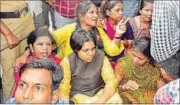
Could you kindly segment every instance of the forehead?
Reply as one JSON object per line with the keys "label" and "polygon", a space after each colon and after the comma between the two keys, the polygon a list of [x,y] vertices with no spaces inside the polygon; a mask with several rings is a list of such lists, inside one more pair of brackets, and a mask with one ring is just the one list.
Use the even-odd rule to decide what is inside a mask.
{"label": "forehead", "polygon": [[22,74],[20,80],[21,80],[27,83],[28,84],[42,84],[51,85],[52,78],[50,77],[52,76],[51,72],[45,69],[37,68],[29,68],[25,69],[25,70]]}
{"label": "forehead", "polygon": [[51,43],[51,40],[49,36],[39,36],[39,38],[38,36],[36,40],[37,42],[42,41],[50,41]]}
{"label": "forehead", "polygon": [[96,6],[94,4],[90,4],[89,7],[88,11],[97,10]]}
{"label": "forehead", "polygon": [[85,42],[82,47],[82,49],[90,49],[95,47],[95,45],[93,41],[87,41],[89,42]]}
{"label": "forehead", "polygon": [[134,50],[132,52],[133,56],[140,58],[146,58],[146,56],[142,53],[140,51]]}
{"label": "forehead", "polygon": [[153,8],[153,3],[149,2],[145,4],[144,8]]}
{"label": "forehead", "polygon": [[120,2],[119,2],[114,5],[115,6],[111,8],[123,8],[123,4]]}

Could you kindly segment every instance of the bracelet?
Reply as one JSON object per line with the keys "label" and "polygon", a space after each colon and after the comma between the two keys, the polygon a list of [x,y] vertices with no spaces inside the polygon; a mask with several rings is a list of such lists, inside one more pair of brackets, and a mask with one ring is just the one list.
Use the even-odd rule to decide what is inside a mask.
{"label": "bracelet", "polygon": [[119,89],[118,87],[119,93],[126,91],[122,89],[122,86],[124,85],[119,85]]}
{"label": "bracelet", "polygon": [[121,37],[117,37],[115,36],[116,39],[121,39]]}

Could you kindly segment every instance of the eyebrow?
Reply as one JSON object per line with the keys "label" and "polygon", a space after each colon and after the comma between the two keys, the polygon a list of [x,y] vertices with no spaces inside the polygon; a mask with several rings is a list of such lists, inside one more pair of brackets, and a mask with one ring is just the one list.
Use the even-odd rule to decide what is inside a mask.
{"label": "eyebrow", "polygon": [[90,50],[96,48],[95,46],[91,48],[85,48],[81,50],[86,50],[86,49]]}
{"label": "eyebrow", "polygon": [[37,83],[34,85],[39,86],[43,86],[47,87],[47,85],[45,84]]}
{"label": "eyebrow", "polygon": [[[39,83],[34,84],[37,86],[43,86],[47,87],[47,85],[45,84]],[[27,84],[25,81],[21,80],[18,82],[21,82]]]}

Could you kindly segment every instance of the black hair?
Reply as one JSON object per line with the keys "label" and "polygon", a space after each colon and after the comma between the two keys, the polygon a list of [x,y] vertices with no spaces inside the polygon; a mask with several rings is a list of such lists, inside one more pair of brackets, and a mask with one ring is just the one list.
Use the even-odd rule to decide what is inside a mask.
{"label": "black hair", "polygon": [[147,57],[148,57],[149,63],[150,64],[153,66],[157,66],[155,65],[155,61],[151,55],[150,50],[151,39],[148,37],[143,37],[139,38],[135,39],[135,40],[132,47],[133,49],[140,52]]}
{"label": "black hair", "polygon": [[82,29],[77,29],[79,30],[75,30],[72,34],[71,38],[70,39],[70,43],[71,47],[74,52],[77,52],[81,50],[84,43],[89,41],[93,41],[96,47],[96,38],[92,31],[86,31]]}
{"label": "black hair", "polygon": [[[38,59],[35,59],[29,62],[24,64],[20,69],[19,76],[21,77],[24,71],[25,71],[29,68],[32,68],[37,69],[38,67],[38,70],[47,70],[51,72],[52,72],[52,86],[51,86],[53,91],[58,89],[59,85],[60,84],[62,79],[63,79],[63,68],[59,65],[58,65],[54,62],[47,58],[42,58]],[[33,76],[32,77],[33,79]]]}
{"label": "black hair", "polygon": [[104,4],[102,6],[102,13],[104,17],[109,17],[106,13],[107,10],[111,11],[110,10],[118,3],[122,3],[122,0],[106,0]]}
{"label": "black hair", "polygon": [[96,7],[100,7],[103,0],[90,0]]}
{"label": "black hair", "polygon": [[[30,34],[27,39],[27,43],[28,45],[32,44],[33,45],[38,37],[44,36],[48,36],[49,37],[51,41],[53,46],[56,48],[57,47],[56,44],[55,40],[51,34],[49,33],[48,28],[47,26],[42,26],[44,27],[41,27],[37,29]],[[57,49],[53,49],[55,50],[52,50],[52,53],[56,54],[57,53]]]}
{"label": "black hair", "polygon": [[141,0],[138,13],[136,14],[139,15],[140,15],[140,10],[141,10],[149,3],[153,3],[155,1],[153,0]]}

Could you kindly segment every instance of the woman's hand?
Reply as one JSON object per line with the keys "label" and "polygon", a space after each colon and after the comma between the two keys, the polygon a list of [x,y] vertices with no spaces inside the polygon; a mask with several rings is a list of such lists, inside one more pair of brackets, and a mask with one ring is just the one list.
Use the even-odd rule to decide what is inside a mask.
{"label": "woman's hand", "polygon": [[126,25],[128,21],[130,18],[126,18],[128,19],[123,19],[117,24],[116,29],[116,33],[115,37],[121,37],[123,33],[124,34],[126,31]]}
{"label": "woman's hand", "polygon": [[13,61],[13,66],[15,73],[17,71],[20,64],[21,63],[25,63],[26,61],[26,59],[29,54],[29,49],[27,49],[20,57],[16,58],[14,62]]}
{"label": "woman's hand", "polygon": [[123,85],[122,86],[122,90],[137,90],[139,87],[139,83],[138,85],[135,81],[129,80]]}
{"label": "woman's hand", "polygon": [[167,83],[172,81],[176,79],[175,77],[174,77],[163,69],[163,68],[160,69],[161,73],[161,76],[165,83],[166,81]]}

